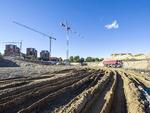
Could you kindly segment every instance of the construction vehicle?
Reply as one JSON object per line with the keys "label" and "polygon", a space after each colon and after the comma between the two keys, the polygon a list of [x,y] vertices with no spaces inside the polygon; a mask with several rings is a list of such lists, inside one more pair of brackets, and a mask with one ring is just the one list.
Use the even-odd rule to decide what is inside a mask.
{"label": "construction vehicle", "polygon": [[123,67],[123,63],[122,60],[104,60],[103,63],[104,66],[107,67],[119,68]]}

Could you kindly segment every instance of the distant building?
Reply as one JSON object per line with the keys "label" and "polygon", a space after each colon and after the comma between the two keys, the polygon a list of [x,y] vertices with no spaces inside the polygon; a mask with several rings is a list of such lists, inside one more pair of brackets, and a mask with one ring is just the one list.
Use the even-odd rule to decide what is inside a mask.
{"label": "distant building", "polygon": [[46,61],[50,60],[49,59],[50,53],[46,50],[42,50],[40,53],[40,59]]}
{"label": "distant building", "polygon": [[7,56],[19,56],[20,54],[20,48],[15,45],[10,44],[5,46],[4,55]]}
{"label": "distant building", "polygon": [[32,58],[37,58],[37,50],[34,48],[27,48],[26,51],[26,56]]}

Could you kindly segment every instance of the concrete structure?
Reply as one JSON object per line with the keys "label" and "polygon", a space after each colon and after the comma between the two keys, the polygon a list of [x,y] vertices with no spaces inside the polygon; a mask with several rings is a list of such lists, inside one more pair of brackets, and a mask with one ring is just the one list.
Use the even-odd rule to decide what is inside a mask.
{"label": "concrete structure", "polygon": [[37,58],[37,50],[34,48],[27,48],[26,51],[26,56],[32,58]]}
{"label": "concrete structure", "polygon": [[19,56],[20,54],[20,48],[16,46],[18,45],[9,44],[5,46],[4,55],[7,56]]}
{"label": "concrete structure", "polygon": [[40,56],[41,60],[48,61],[50,56],[50,54],[47,50],[43,50],[40,52]]}

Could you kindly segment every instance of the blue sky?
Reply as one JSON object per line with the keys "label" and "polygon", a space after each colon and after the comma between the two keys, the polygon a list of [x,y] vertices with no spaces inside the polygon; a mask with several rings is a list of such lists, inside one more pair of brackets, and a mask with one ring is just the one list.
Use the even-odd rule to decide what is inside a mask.
{"label": "blue sky", "polygon": [[[49,48],[49,42],[48,38],[16,25],[11,22],[14,20],[24,24],[32,27],[40,31],[48,34],[58,39],[52,42],[52,56],[65,57],[66,55],[66,41],[65,34],[63,30],[59,25],[61,21],[68,21],[72,28],[83,36],[85,38],[78,37],[78,35],[70,34],[70,55],[79,55],[83,57],[91,56],[96,57],[101,57],[108,56],[112,53],[122,52],[141,53],[149,53],[150,48],[149,44],[150,40],[150,0],[0,0],[0,52],[4,53],[3,52],[5,44],[2,42],[13,41],[18,41],[23,40],[23,53],[27,47],[33,47],[39,51]],[[112,24],[114,21],[117,21],[118,28],[107,29],[106,25]]]}

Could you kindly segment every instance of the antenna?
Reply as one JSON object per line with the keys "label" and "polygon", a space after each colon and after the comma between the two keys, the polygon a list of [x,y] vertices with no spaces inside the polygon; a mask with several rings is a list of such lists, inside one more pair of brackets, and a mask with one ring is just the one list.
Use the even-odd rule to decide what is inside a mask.
{"label": "antenna", "polygon": [[66,53],[66,59],[69,59],[69,33],[71,30],[71,29],[67,22],[65,23],[61,22],[61,27],[65,30],[66,36],[66,46],[67,44]]}
{"label": "antenna", "polygon": [[65,22],[61,22],[60,25],[64,30],[66,35],[66,43],[67,47],[66,52],[66,59],[69,59],[69,42],[70,36],[69,38],[69,33],[73,33],[82,38],[83,38],[85,37],[81,36],[81,34],[73,30],[70,26],[70,24],[69,26],[67,21]]}

